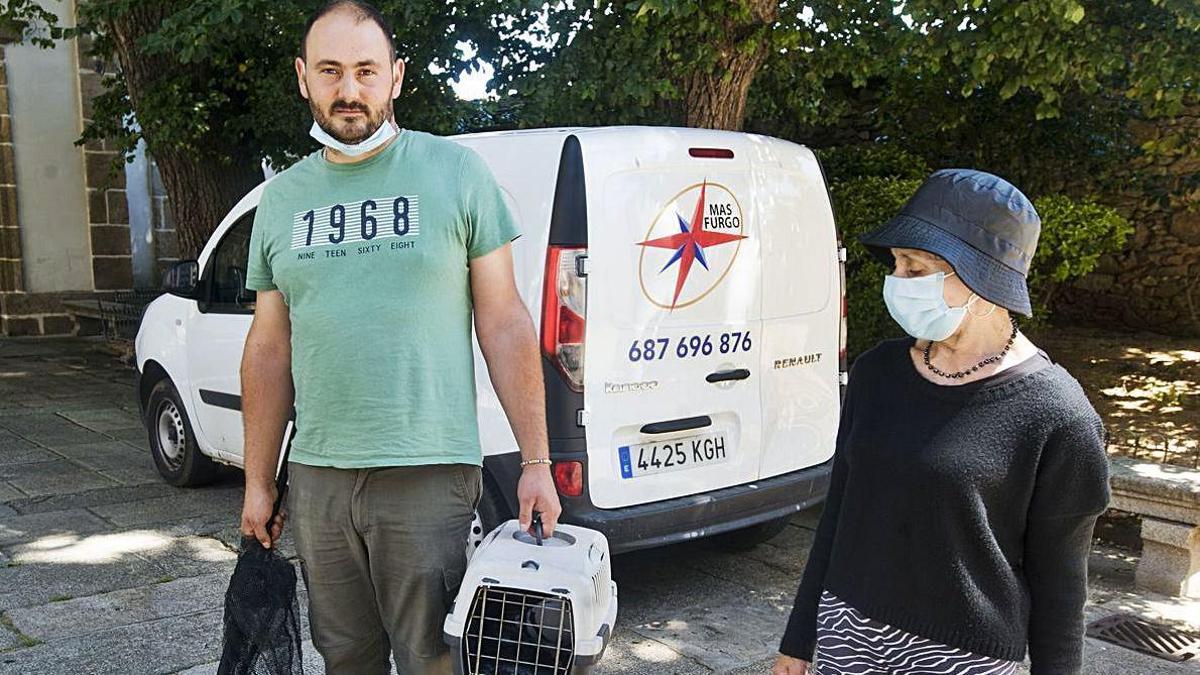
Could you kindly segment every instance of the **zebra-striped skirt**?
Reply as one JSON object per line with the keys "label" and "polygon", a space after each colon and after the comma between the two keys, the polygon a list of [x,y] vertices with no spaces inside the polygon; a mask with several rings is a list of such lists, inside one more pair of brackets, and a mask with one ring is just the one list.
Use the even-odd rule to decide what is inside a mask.
{"label": "zebra-striped skirt", "polygon": [[937,643],[869,618],[826,590],[821,597],[818,612],[817,643],[814,675],[1011,675],[1017,673],[1018,662],[983,656]]}

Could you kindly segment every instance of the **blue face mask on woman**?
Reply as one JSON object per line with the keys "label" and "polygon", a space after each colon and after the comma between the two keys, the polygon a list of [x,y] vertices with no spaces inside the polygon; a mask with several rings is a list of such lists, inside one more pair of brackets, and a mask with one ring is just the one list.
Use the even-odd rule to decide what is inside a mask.
{"label": "blue face mask on woman", "polygon": [[944,298],[945,279],[955,274],[938,273],[917,277],[899,277],[890,275],[885,278],[883,294],[886,305],[893,319],[912,337],[935,342],[945,340],[956,332],[967,314],[969,307],[980,297],[973,293],[965,306],[950,308]]}

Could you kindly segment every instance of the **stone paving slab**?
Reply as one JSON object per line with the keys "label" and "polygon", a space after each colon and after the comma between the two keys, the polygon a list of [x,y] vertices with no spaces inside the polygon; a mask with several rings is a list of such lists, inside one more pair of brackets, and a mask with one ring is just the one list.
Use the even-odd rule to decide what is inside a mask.
{"label": "stone paving slab", "polygon": [[14,627],[26,635],[45,641],[89,635],[114,627],[141,623],[174,616],[196,613],[223,607],[225,590],[230,576],[224,573],[213,573],[205,575],[126,589],[37,606],[9,610],[7,614]]}
{"label": "stone paving slab", "polygon": [[171,522],[198,516],[211,516],[215,513],[229,513],[230,522],[239,522],[244,490],[238,485],[197,490],[183,490],[173,495],[129,502],[94,507],[93,512],[117,525],[124,526]]}
{"label": "stone paving slab", "polygon": [[[4,484],[0,482],[0,501],[5,503],[22,514],[27,514],[83,508],[168,496],[185,489],[169,485],[161,481],[150,485],[125,486],[91,489],[73,493],[35,497],[7,497],[4,491]],[[21,494],[13,490],[14,495]]]}
{"label": "stone paving slab", "polygon": [[112,439],[122,441],[135,447],[140,449],[144,452],[149,452],[149,445],[148,432],[144,429],[123,429],[104,432],[105,436]]}
{"label": "stone paving slab", "polygon": [[59,415],[85,428],[99,432],[106,432],[118,430],[132,429],[143,430],[142,422],[136,415],[119,408],[102,408],[89,410],[71,411],[59,411]]}
{"label": "stone paving slab", "polygon": [[84,509],[72,509],[67,510],[14,516],[0,519],[0,545],[9,548],[16,544],[24,544],[51,537],[70,537],[111,530],[112,526],[102,519]]}
{"label": "stone paving slab", "polygon": [[[149,550],[139,553],[139,556],[153,563],[168,576],[175,578],[190,577],[215,573],[224,574],[227,579],[236,562],[237,554],[218,541],[209,537],[186,536],[182,537],[170,536],[170,545],[160,549]],[[162,531],[154,530],[161,535]]]}
{"label": "stone paving slab", "polygon": [[0,503],[7,503],[15,500],[19,500],[28,496],[5,481],[0,480]]}
{"label": "stone paving slab", "polygon": [[89,489],[116,486],[118,482],[76,463],[63,459],[52,460],[52,461],[0,466],[0,478],[30,496],[66,494]]}
{"label": "stone paving slab", "polygon": [[54,461],[62,458],[60,456],[34,443],[21,439],[6,439],[0,438],[0,466],[6,466]]}
{"label": "stone paving slab", "polygon": [[15,649],[24,645],[19,635],[3,626],[0,626],[0,652],[11,649]]}
{"label": "stone paving slab", "polygon": [[[325,671],[324,664],[310,639],[301,643],[302,651],[302,664],[305,675],[324,675]],[[218,663],[214,662],[193,667],[185,670],[179,671],[180,675],[216,675],[218,668]]]}
{"label": "stone paving slab", "polygon": [[[27,562],[0,568],[0,610],[8,610],[19,607],[43,605],[58,599],[69,599],[151,584],[164,577],[161,567],[135,556],[125,556],[116,564],[99,565],[82,563],[50,564]],[[21,556],[14,556],[15,562],[20,562]]]}
{"label": "stone paving slab", "polygon": [[220,650],[223,610],[215,609],[195,614],[172,617],[140,624],[116,627],[88,635],[45,643],[37,646],[0,654],[0,674],[25,675],[62,675],[62,673],[108,675],[119,672],[123,675],[153,675],[176,672],[209,661],[211,654]]}
{"label": "stone paving slab", "polygon": [[142,450],[123,441],[107,440],[101,442],[82,444],[54,444],[49,446],[51,450],[81,465],[94,470],[99,474],[125,485],[161,484],[163,481],[148,450]]}
{"label": "stone paving slab", "polygon": [[18,464],[56,459],[57,456],[36,444],[6,430],[0,430],[0,465]]}

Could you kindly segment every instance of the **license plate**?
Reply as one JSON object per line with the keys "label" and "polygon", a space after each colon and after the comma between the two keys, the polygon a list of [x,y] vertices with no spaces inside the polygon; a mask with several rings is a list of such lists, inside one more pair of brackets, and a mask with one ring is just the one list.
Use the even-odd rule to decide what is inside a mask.
{"label": "license plate", "polygon": [[619,447],[618,452],[622,478],[626,479],[725,462],[729,457],[726,436],[722,431],[708,434],[660,442]]}

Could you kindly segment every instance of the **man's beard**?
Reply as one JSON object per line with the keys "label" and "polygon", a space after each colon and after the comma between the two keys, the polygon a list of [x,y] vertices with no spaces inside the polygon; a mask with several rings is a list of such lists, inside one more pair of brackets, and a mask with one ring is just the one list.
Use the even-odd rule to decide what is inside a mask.
{"label": "man's beard", "polygon": [[[319,108],[310,98],[310,106],[314,119],[321,129],[340,142],[352,145],[360,142],[368,138],[390,119],[390,105],[375,112],[363,104],[336,100],[329,106],[329,114]],[[337,121],[336,116],[332,111],[337,108],[342,108],[362,111],[364,115],[362,119],[353,119],[345,121]]]}

